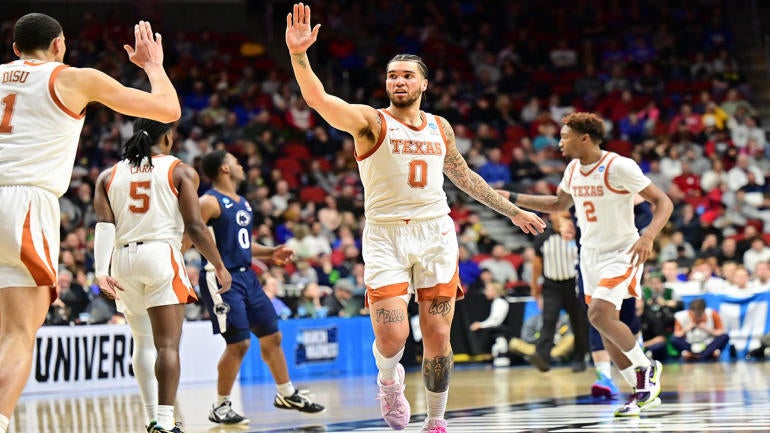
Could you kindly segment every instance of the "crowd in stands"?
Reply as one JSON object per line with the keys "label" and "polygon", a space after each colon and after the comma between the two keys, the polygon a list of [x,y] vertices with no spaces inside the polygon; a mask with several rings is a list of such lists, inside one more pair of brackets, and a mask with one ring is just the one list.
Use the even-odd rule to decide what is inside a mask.
{"label": "crowd in stands", "polygon": [[[667,292],[669,299],[706,292],[741,294],[770,289],[770,202],[766,174],[770,172],[770,150],[748,87],[734,54],[734,31],[729,26],[720,2],[576,1],[568,8],[555,7],[559,1],[511,2],[492,8],[483,2],[430,0],[416,3],[343,1],[314,3],[313,18],[324,25],[311,56],[329,91],[350,101],[385,107],[384,67],[391,56],[402,51],[422,55],[430,69],[429,88],[422,109],[445,117],[454,126],[459,150],[490,185],[532,193],[553,193],[566,165],[558,149],[560,118],[573,111],[595,111],[604,117],[608,132],[605,148],[635,159],[654,183],[667,192],[677,206],[669,225],[657,242],[645,281],[650,293]],[[204,28],[165,36],[166,66],[180,96],[183,114],[177,129],[175,155],[198,169],[202,155],[223,147],[238,157],[248,176],[240,191],[251,202],[255,218],[254,240],[265,245],[287,244],[296,251],[296,261],[283,266],[255,262],[268,293],[288,301],[279,306],[282,318],[365,314],[361,300],[364,291],[361,240],[363,196],[350,137],[332,129],[305,104],[290,76],[280,45],[271,55],[253,56],[246,35]],[[99,172],[121,158],[121,144],[133,133],[131,120],[99,106],[89,107],[69,192],[62,199],[60,278],[61,295],[48,318],[50,324],[120,321],[93,282],[93,185]],[[488,278],[509,288],[526,281],[531,251],[508,251],[499,239],[492,239],[461,195],[450,204],[461,244],[460,271],[465,290],[482,293]],[[95,66],[134,87],[149,89],[145,74],[129,63],[120,45],[130,37],[127,25],[87,14],[77,32],[67,36],[68,62],[76,66]],[[12,19],[2,23],[1,61],[12,61]],[[194,252],[187,255],[192,278],[197,280],[199,259]],[[191,306],[189,318],[202,318],[206,313]],[[201,194],[209,187],[201,171]]]}

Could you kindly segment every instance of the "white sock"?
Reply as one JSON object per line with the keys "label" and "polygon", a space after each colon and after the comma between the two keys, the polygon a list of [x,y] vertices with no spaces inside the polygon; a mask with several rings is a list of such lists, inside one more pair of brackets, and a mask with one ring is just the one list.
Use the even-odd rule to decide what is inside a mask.
{"label": "white sock", "polygon": [[643,351],[639,346],[635,344],[628,352],[623,352],[625,356],[629,359],[634,367],[643,367],[645,368],[651,366],[651,361],[646,356]]}
{"label": "white sock", "polygon": [[157,425],[167,430],[173,429],[175,425],[174,412],[174,405],[158,405]]}
{"label": "white sock", "polygon": [[216,407],[218,407],[225,403],[226,402],[230,401],[230,396],[228,395],[218,395],[217,404],[216,402]]}
{"label": "white sock", "polygon": [[426,419],[444,419],[444,417],[448,396],[448,390],[443,392],[438,393],[429,391],[426,388],[427,412]]}
{"label": "white sock", "polygon": [[600,372],[602,375],[611,379],[612,377],[611,361],[602,361],[600,362],[596,362],[595,364],[596,370]]}
{"label": "white sock", "polygon": [[622,376],[625,380],[631,387],[635,389],[636,387],[636,374],[635,367],[633,366],[629,366],[629,367],[620,371]]}
{"label": "white sock", "polygon": [[140,390],[140,394],[144,405],[147,419],[145,424],[149,425],[153,421],[157,421],[158,389],[158,385],[155,373],[156,352],[150,320],[148,315],[127,315],[126,318],[131,330],[134,342],[134,349],[132,357],[132,365],[135,377]]}
{"label": "white sock", "polygon": [[379,382],[384,385],[392,385],[397,379],[396,368],[405,351],[403,347],[393,358],[387,358],[381,354],[377,348],[376,341],[373,342],[372,349],[379,372],[378,377]]}
{"label": "white sock", "polygon": [[284,397],[288,397],[293,396],[296,390],[291,381],[290,381],[284,384],[278,384],[276,385],[279,393]]}
{"label": "white sock", "polygon": [[0,414],[0,433],[6,433],[9,425],[9,418],[2,414]]}

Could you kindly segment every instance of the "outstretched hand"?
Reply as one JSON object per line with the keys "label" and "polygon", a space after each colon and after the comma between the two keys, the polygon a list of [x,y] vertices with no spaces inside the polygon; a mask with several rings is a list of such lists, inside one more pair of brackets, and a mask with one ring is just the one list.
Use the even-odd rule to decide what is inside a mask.
{"label": "outstretched hand", "polygon": [[294,256],[294,251],[284,245],[279,245],[273,253],[271,257],[275,264],[280,266],[292,260]]}
{"label": "outstretched hand", "polygon": [[149,22],[141,21],[134,27],[135,37],[135,45],[133,48],[129,45],[123,45],[129,57],[129,60],[144,70],[147,66],[162,66],[164,57],[163,52],[161,35],[158,33],[153,34],[152,29]]}
{"label": "outstretched hand", "polygon": [[511,221],[525,233],[530,234],[542,233],[546,226],[545,222],[537,215],[531,212],[522,210],[520,213],[513,217],[511,217]]}
{"label": "outstretched hand", "polygon": [[316,24],[311,31],[310,20],[311,14],[309,6],[300,3],[293,6],[293,13],[287,14],[286,41],[290,54],[302,54],[316,41],[321,24]]}

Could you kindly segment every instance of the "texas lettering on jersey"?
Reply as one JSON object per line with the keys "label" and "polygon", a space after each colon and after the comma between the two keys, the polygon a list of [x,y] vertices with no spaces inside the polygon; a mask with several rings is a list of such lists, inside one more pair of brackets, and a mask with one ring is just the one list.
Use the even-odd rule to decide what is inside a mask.
{"label": "texas lettering on jersey", "polygon": [[408,139],[393,139],[389,140],[392,147],[392,153],[418,155],[442,155],[442,150],[443,146],[440,142],[420,141],[416,141]]}

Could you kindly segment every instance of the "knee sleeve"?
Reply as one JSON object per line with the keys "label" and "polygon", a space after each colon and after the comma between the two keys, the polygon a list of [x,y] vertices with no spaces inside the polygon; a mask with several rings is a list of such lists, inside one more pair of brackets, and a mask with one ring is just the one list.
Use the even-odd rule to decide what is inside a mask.
{"label": "knee sleeve", "polygon": [[158,401],[158,387],[154,369],[157,355],[155,349],[151,323],[148,315],[135,316],[133,315],[125,315],[131,330],[134,342],[134,349],[132,357],[132,367],[139,386],[144,405],[157,405]]}

